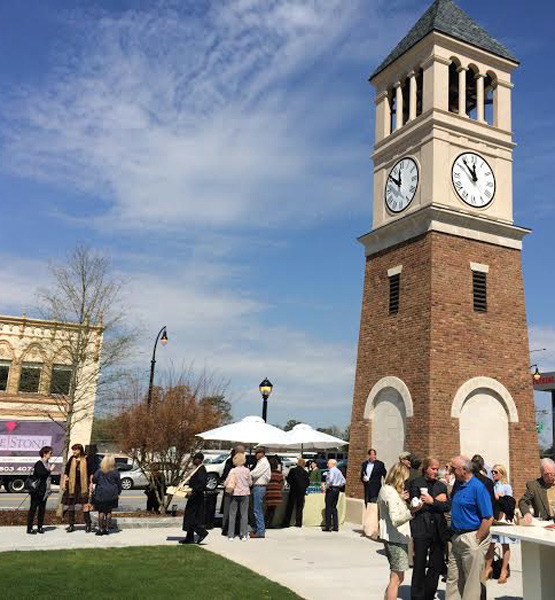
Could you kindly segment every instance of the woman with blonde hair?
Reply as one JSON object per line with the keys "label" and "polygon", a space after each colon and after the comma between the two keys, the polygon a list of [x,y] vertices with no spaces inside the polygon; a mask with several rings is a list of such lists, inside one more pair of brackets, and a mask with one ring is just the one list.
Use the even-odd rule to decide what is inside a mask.
{"label": "woman with blonde hair", "polygon": [[386,553],[390,566],[390,580],[385,592],[385,600],[395,600],[398,596],[398,589],[404,578],[404,572],[409,569],[408,550],[408,545],[410,537],[410,522],[412,515],[406,502],[410,496],[405,489],[405,485],[410,475],[410,471],[407,466],[399,462],[390,469],[378,497],[379,531],[380,538],[384,544]]}
{"label": "woman with blonde hair", "polygon": [[111,523],[111,511],[118,506],[118,498],[122,491],[121,479],[119,472],[116,468],[116,463],[113,455],[107,454],[100,463],[100,467],[94,475],[92,481],[95,486],[93,496],[93,504],[99,515],[99,523],[96,535],[108,535]]}
{"label": "woman with blonde hair", "polygon": [[228,535],[229,541],[233,541],[235,536],[237,511],[240,510],[240,537],[241,541],[248,541],[248,516],[250,489],[252,482],[251,473],[249,469],[245,466],[246,458],[244,453],[237,453],[233,458],[233,466],[225,482],[225,492],[231,496],[231,500],[229,510]]}
{"label": "woman with blonde hair", "polygon": [[[506,584],[509,572],[510,550],[510,544],[514,544],[518,541],[511,537],[494,534],[486,556],[485,573],[485,578],[489,579],[493,570],[492,566],[495,550],[495,543],[501,544],[502,550],[502,562],[501,573],[498,579],[498,584]],[[501,464],[496,464],[492,469],[492,476],[494,483],[494,491],[497,504],[502,497],[513,497],[513,491],[512,487],[508,482],[507,468]],[[500,517],[506,517],[507,515],[501,514]]]}

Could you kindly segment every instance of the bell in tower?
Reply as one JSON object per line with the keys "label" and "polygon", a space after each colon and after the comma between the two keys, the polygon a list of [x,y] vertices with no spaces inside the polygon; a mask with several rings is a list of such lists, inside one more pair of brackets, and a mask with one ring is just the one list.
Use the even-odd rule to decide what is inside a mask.
{"label": "bell in tower", "polygon": [[421,457],[432,455],[444,463],[459,454],[481,454],[489,465],[505,464],[518,494],[524,490],[525,481],[535,477],[539,454],[535,428],[535,418],[521,262],[522,243],[529,230],[514,223],[512,196],[512,157],[514,145],[511,120],[512,72],[520,65],[516,57],[450,0],[436,0],[369,78],[375,89],[374,201],[371,231],[360,238],[365,251],[365,277],[351,427],[348,488],[351,506],[363,495],[357,471],[372,446],[389,469],[405,449]]}

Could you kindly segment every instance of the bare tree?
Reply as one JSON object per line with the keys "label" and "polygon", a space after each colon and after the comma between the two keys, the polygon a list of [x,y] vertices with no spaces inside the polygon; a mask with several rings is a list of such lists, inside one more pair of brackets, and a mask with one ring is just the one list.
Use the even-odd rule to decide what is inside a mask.
{"label": "bare tree", "polygon": [[78,246],[68,254],[65,264],[51,264],[52,286],[38,291],[39,309],[43,317],[56,323],[51,332],[52,338],[53,362],[61,363],[66,369],[66,379],[61,378],[61,382],[52,381],[52,396],[58,414],[47,413],[49,417],[59,423],[65,429],[66,439],[63,455],[64,468],[68,457],[70,441],[76,428],[85,422],[92,423],[97,390],[112,384],[119,378],[118,368],[129,354],[135,337],[134,333],[126,329],[124,321],[125,313],[121,296],[123,282],[112,273],[110,259],[86,246]]}
{"label": "bare tree", "polygon": [[164,491],[167,486],[180,484],[189,468],[192,455],[203,447],[203,441],[195,436],[200,432],[222,425],[227,417],[228,408],[225,402],[225,384],[205,371],[198,376],[189,368],[177,376],[173,372],[165,377],[162,384],[154,388],[152,402],[149,407],[146,399],[147,393],[145,388],[137,396],[137,386],[129,387],[131,396],[115,423],[114,436],[121,449],[133,458],[149,481],[150,487],[156,494],[161,509],[164,513],[173,498],[165,496]]}

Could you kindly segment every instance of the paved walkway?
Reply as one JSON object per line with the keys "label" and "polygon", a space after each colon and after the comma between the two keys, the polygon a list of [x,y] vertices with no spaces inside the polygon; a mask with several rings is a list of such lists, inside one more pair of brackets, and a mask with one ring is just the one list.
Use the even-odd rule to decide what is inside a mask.
{"label": "paved walkway", "polygon": [[[293,590],[307,600],[335,600],[339,597],[351,600],[383,600],[383,592],[389,573],[387,560],[383,554],[382,545],[362,537],[355,526],[345,525],[340,533],[324,533],[314,528],[270,530],[266,539],[230,542],[220,534],[220,529],[214,529],[203,544],[205,549],[226,557],[259,573]],[[162,529],[137,529],[125,530],[108,536],[98,537],[79,530],[68,535],[62,527],[51,528],[43,535],[28,536],[23,527],[1,527],[0,532],[0,552],[12,550],[34,550],[169,545],[174,545],[182,536],[181,530],[176,528]],[[522,600],[522,584],[519,547],[515,545],[512,560],[512,576],[506,585],[500,585],[493,581],[488,583],[488,599]],[[401,592],[401,598],[410,599],[410,573]],[[444,599],[444,584],[440,585],[439,599]]]}

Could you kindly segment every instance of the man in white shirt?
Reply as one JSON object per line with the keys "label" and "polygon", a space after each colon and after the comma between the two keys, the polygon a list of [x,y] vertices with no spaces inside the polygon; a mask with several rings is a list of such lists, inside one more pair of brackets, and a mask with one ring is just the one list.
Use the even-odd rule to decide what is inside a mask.
{"label": "man in white shirt", "polygon": [[250,534],[252,538],[265,538],[265,527],[264,500],[266,493],[266,488],[271,478],[271,469],[270,464],[265,455],[265,450],[262,446],[255,449],[255,454],[257,461],[256,465],[251,472],[253,485],[252,489],[253,507],[256,525],[256,531]]}

